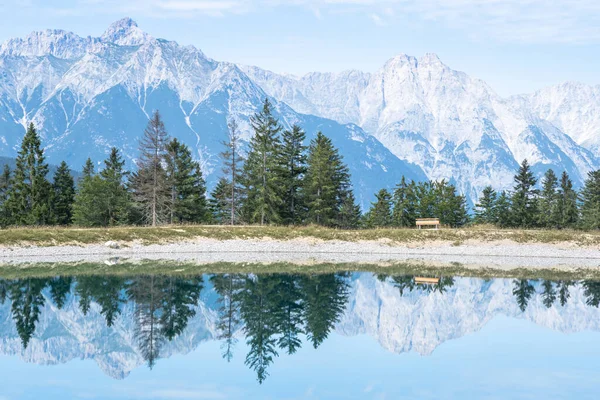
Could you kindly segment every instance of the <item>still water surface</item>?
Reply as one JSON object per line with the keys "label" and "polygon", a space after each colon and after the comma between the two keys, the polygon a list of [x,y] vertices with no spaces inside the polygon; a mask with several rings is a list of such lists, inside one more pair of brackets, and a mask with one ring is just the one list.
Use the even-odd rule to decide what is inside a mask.
{"label": "still water surface", "polygon": [[118,277],[58,277],[51,279],[0,280],[0,399],[289,399],[508,398],[598,399],[600,384],[600,282],[435,277],[429,284],[414,276],[386,276],[369,273],[342,273],[317,275],[209,275],[190,277],[148,276]]}

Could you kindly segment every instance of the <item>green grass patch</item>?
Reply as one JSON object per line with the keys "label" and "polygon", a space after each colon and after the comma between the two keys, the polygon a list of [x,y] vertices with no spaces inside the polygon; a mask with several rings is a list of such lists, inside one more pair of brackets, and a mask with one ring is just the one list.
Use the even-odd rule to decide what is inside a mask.
{"label": "green grass patch", "polygon": [[0,265],[0,278],[5,279],[43,278],[59,276],[82,276],[105,275],[125,276],[150,275],[195,276],[205,274],[229,274],[233,273],[246,274],[321,274],[341,272],[367,272],[386,275],[398,275],[472,277],[484,279],[503,278],[562,280],[581,280],[585,279],[600,280],[600,270],[582,269],[532,269],[522,268],[507,270],[488,268],[469,268],[458,263],[443,265],[432,265],[416,263],[384,263],[380,264],[346,263],[297,264],[280,262],[276,263],[234,263],[224,262],[205,264],[169,261],[140,261],[114,260],[114,263],[90,263],[86,262],[70,263],[50,263],[12,264]]}
{"label": "green grass patch", "polygon": [[561,243],[568,242],[583,246],[600,246],[600,231],[556,230],[531,230],[493,229],[477,227],[470,228],[433,230],[398,229],[342,230],[313,226],[291,227],[265,226],[215,226],[185,225],[183,226],[138,227],[86,228],[64,227],[12,228],[0,230],[0,246],[25,246],[30,245],[43,246],[99,244],[110,240],[124,243],[139,242],[143,244],[160,244],[204,238],[220,240],[239,239],[259,239],[268,238],[278,240],[289,240],[305,238],[318,240],[363,241],[371,241],[386,240],[391,245],[425,242],[437,240],[448,241],[455,245],[460,245],[469,240],[494,241],[508,240],[518,243]]}

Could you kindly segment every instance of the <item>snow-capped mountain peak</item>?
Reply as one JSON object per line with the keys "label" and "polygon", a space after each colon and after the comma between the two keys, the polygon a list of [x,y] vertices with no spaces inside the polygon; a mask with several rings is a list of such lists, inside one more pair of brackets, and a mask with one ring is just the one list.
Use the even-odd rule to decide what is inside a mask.
{"label": "snow-capped mountain peak", "polygon": [[138,24],[130,18],[124,18],[111,24],[101,37],[101,41],[112,43],[123,46],[133,46],[140,45],[152,39],[152,37],[139,28]]}

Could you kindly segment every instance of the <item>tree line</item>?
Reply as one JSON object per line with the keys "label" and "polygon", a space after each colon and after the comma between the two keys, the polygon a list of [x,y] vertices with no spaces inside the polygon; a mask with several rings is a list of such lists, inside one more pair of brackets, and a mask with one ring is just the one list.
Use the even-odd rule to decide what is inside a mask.
{"label": "tree line", "polygon": [[208,195],[200,164],[193,157],[190,147],[169,136],[158,110],[150,119],[139,144],[139,157],[135,162],[136,171],[126,171],[124,160],[118,148],[113,147],[99,172],[89,158],[84,166],[82,178],[76,183],[65,161],[60,164],[51,183],[47,178],[49,170],[35,125],[30,124],[21,144],[14,172],[6,165],[0,177],[0,226],[56,225],[107,226],[135,224],[152,225],[188,223],[284,225],[314,224],[342,228],[414,227],[417,218],[438,217],[444,226],[458,227],[470,224],[492,224],[500,227],[600,229],[600,171],[590,172],[581,193],[576,191],[567,173],[563,171],[560,181],[551,169],[545,174],[541,191],[526,159],[515,177],[514,190],[497,193],[491,186],[485,188],[471,215],[465,199],[449,181],[407,182],[404,176],[394,190],[381,189],[364,214],[354,197],[348,167],[329,137],[320,132],[306,145],[306,134],[297,124],[286,130],[274,116],[272,104],[266,99],[262,109],[249,119],[253,134],[246,151],[242,149],[241,135],[236,120],[229,120],[227,138],[223,143],[221,175],[213,191]]}

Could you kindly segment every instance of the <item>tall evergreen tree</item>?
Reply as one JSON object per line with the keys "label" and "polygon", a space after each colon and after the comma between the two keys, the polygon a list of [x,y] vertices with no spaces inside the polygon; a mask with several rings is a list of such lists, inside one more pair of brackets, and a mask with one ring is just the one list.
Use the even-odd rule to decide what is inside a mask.
{"label": "tall evergreen tree", "polygon": [[560,186],[558,190],[556,212],[557,216],[555,218],[560,228],[565,228],[574,227],[577,223],[579,219],[579,212],[577,204],[577,193],[573,188],[573,184],[566,171],[563,171],[561,177]]}
{"label": "tall evergreen tree", "polygon": [[70,293],[73,280],[73,277],[56,277],[49,282],[51,296],[54,303],[58,309],[62,309],[66,301],[67,295]]}
{"label": "tall evergreen tree", "polygon": [[392,224],[392,198],[390,193],[385,189],[381,189],[376,195],[376,201],[372,203],[371,208],[366,215],[367,225],[374,228],[381,227],[386,227]]}
{"label": "tall evergreen tree", "polygon": [[588,172],[588,178],[586,179],[584,187],[581,192],[581,226],[586,229],[600,229],[600,170]]}
{"label": "tall evergreen tree", "polygon": [[198,305],[198,301],[203,287],[203,281],[201,276],[196,278],[184,279],[169,276],[164,279],[162,286],[162,311],[160,315],[161,332],[166,339],[170,341],[182,334],[188,324],[188,321],[196,315],[195,307]]}
{"label": "tall evergreen tree", "polygon": [[105,204],[107,205],[106,214],[106,219],[109,225],[115,225],[126,221],[130,202],[129,194],[125,185],[125,178],[130,174],[124,168],[125,162],[117,148],[112,147],[108,158],[104,161],[105,167],[99,174],[104,181],[106,190],[106,199]]}
{"label": "tall evergreen tree", "polygon": [[37,131],[31,123],[24,137],[19,150],[11,186],[5,206],[11,217],[11,223],[19,225],[43,225],[53,223],[53,218],[51,211],[52,198],[51,194],[52,188],[46,177],[48,173],[48,167]]}
{"label": "tall evergreen tree", "polygon": [[510,196],[505,192],[507,191],[502,191],[498,197],[495,206],[495,210],[497,218],[497,225],[502,228],[508,227],[512,225],[511,210],[511,201]]}
{"label": "tall evergreen tree", "polygon": [[231,192],[229,183],[225,177],[221,177],[212,192],[209,200],[209,204],[213,220],[219,224],[231,224],[231,211],[230,204],[228,200]]}
{"label": "tall evergreen tree", "polygon": [[109,220],[107,211],[110,207],[108,202],[110,198],[106,195],[110,190],[108,182],[100,176],[95,174],[93,166],[89,157],[84,167],[84,173],[78,184],[78,188],[74,198],[73,211],[73,221],[75,225],[88,227],[97,226],[108,226]]}
{"label": "tall evergreen tree", "polygon": [[167,151],[166,156],[166,168],[167,180],[170,191],[171,200],[169,220],[170,223],[187,222],[193,222],[198,223],[207,221],[209,213],[206,197],[206,189],[199,163],[192,159],[191,151],[186,145],[181,143],[176,139],[172,139],[166,146]]}
{"label": "tall evergreen tree", "polygon": [[149,121],[139,145],[140,156],[136,163],[138,170],[132,176],[131,183],[134,199],[140,207],[145,222],[153,226],[168,222],[170,202],[171,197],[163,164],[165,158],[168,135],[159,112],[156,110]]}
{"label": "tall evergreen tree", "polygon": [[297,224],[302,222],[304,214],[304,207],[301,189],[302,187],[302,179],[306,171],[306,146],[303,144],[305,139],[305,132],[298,125],[294,125],[291,130],[285,130],[282,135],[282,145],[279,156],[280,170],[280,177],[283,190],[283,205],[281,213],[283,224]]}
{"label": "tall evergreen tree", "polygon": [[486,186],[483,191],[481,197],[475,207],[475,223],[482,224],[496,224],[497,220],[496,207],[497,198],[497,194],[495,190],[490,186]]}
{"label": "tall evergreen tree", "polygon": [[11,184],[11,175],[12,175],[10,167],[6,163],[3,168],[2,174],[0,176],[0,227],[8,225],[10,222],[10,214],[6,207],[6,203],[10,192]]}
{"label": "tall evergreen tree", "polygon": [[393,205],[392,221],[392,225],[399,227],[410,227],[415,226],[416,214],[417,214],[416,205],[416,200],[414,192],[414,182],[407,184],[405,177],[402,176],[401,181],[397,186],[394,192],[392,201]]}
{"label": "tall evergreen tree", "polygon": [[361,209],[359,205],[357,204],[352,190],[348,190],[342,197],[341,205],[339,209],[337,227],[344,229],[354,229],[359,228],[362,216]]}
{"label": "tall evergreen tree", "polygon": [[536,223],[537,211],[537,199],[538,191],[535,187],[537,181],[526,159],[521,164],[518,174],[514,177],[515,185],[512,195],[511,208],[511,213],[513,224],[517,227],[528,228],[533,227]]}
{"label": "tall evergreen tree", "polygon": [[243,166],[245,160],[240,151],[241,147],[241,137],[236,119],[231,119],[228,123],[228,140],[224,143],[226,150],[220,154],[223,161],[223,171],[229,184],[229,196],[224,196],[228,205],[230,212],[230,224],[233,225],[240,222],[242,213],[243,193],[242,181],[243,175]]}
{"label": "tall evergreen tree", "polygon": [[244,183],[246,196],[245,213],[248,217],[250,222],[259,223],[263,225],[269,223],[276,223],[281,221],[282,192],[279,171],[279,163],[278,156],[281,146],[279,135],[282,128],[278,120],[274,117],[271,103],[266,98],[262,110],[251,118],[251,124],[254,130],[254,135],[249,144],[249,150],[247,160],[244,166]]}
{"label": "tall evergreen tree", "polygon": [[333,145],[330,139],[320,132],[310,143],[307,164],[307,169],[304,179],[303,190],[308,211],[308,222],[324,225],[335,225],[341,204],[350,189],[350,178],[349,171],[338,151]]}
{"label": "tall evergreen tree", "polygon": [[56,222],[60,225],[69,225],[72,223],[73,215],[73,207],[75,192],[74,180],[66,163],[63,161],[58,168],[54,176],[53,189],[53,212]]}
{"label": "tall evergreen tree", "polygon": [[92,176],[95,175],[95,168],[91,158],[88,157],[84,165],[82,172],[82,179],[84,179]]}
{"label": "tall evergreen tree", "polygon": [[540,195],[539,201],[538,225],[547,228],[557,228],[560,224],[558,217],[558,196],[557,191],[558,183],[558,179],[553,170],[549,169],[545,174],[542,183],[542,189]]}

